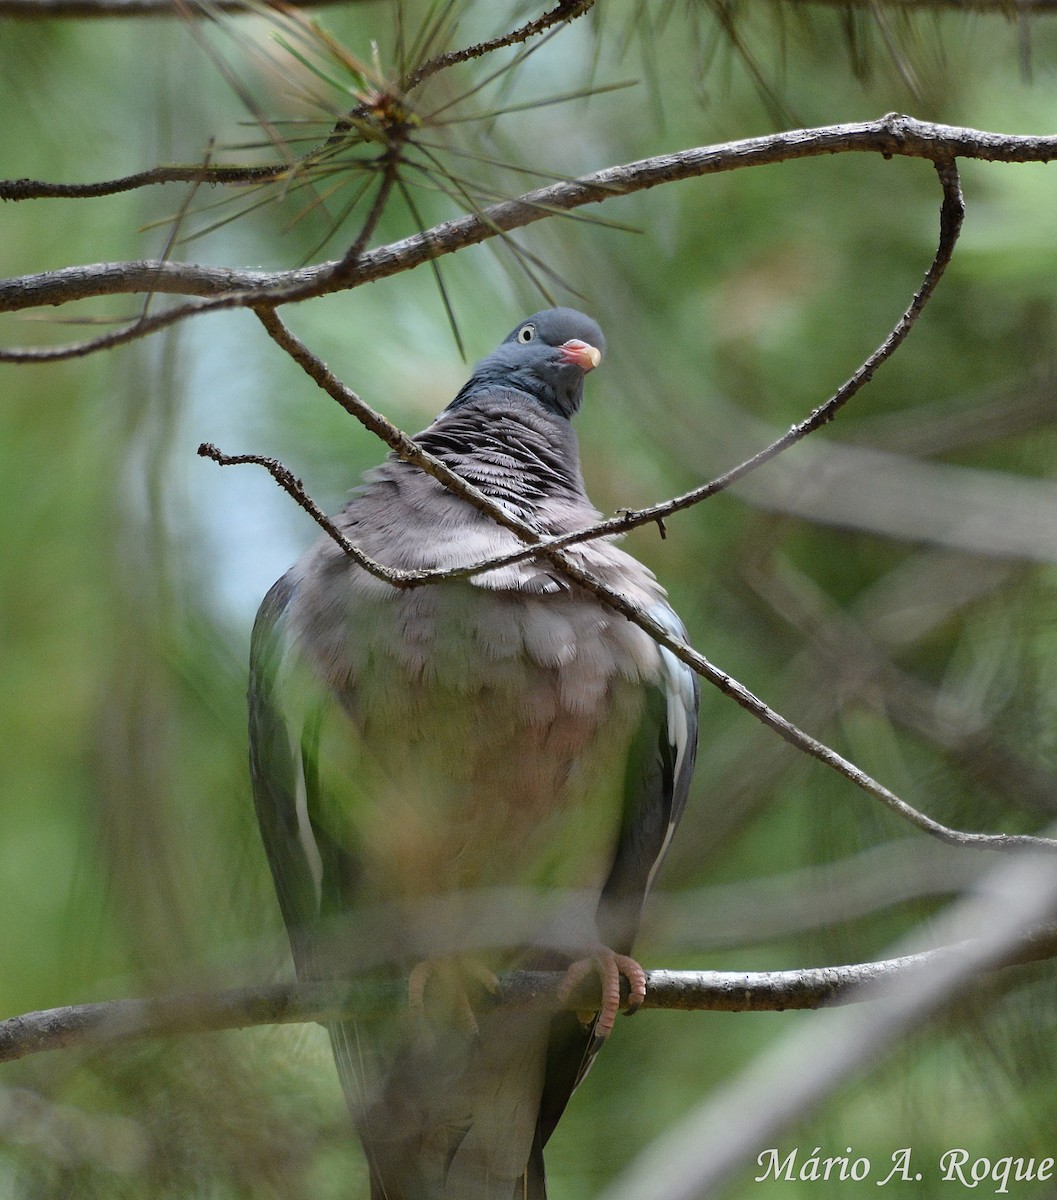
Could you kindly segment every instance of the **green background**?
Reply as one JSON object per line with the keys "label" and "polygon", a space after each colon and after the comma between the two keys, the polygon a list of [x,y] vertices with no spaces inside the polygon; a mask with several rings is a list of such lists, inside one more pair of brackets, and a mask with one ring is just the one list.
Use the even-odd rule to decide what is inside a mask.
{"label": "green background", "polygon": [[[249,312],[212,315],[120,350],[48,366],[0,366],[0,1015],[99,999],[284,978],[289,968],[245,772],[244,687],[249,629],[258,599],[316,531],[256,467],[223,470],[194,456],[198,442],[279,456],[329,511],[383,451],[275,348]],[[966,229],[945,281],[905,346],[832,426],[731,492],[627,540],[664,581],[698,648],[781,711],[938,819],[966,829],[1043,830],[1055,815],[1055,378],[1057,186],[1052,166],[964,164]],[[589,493],[604,512],[660,501],[734,465],[823,401],[886,335],[918,285],[936,245],[940,191],[928,162],[856,154],[732,172],[614,200],[597,211],[638,231],[553,219],[516,236],[577,290],[552,293],[598,317],[610,344],[578,422]],[[999,15],[743,5],[725,34],[704,5],[606,3],[466,103],[477,111],[632,79],[637,86],[451,128],[455,146],[541,171],[537,179],[462,159],[458,166],[503,193],[644,156],[792,128],[873,119],[888,111],[1003,132],[1048,133],[1057,115],[1053,17],[1022,26]],[[706,685],[695,792],[637,951],[646,967],[770,970],[870,960],[925,923],[994,860],[937,846],[795,752]],[[0,1069],[0,1197],[335,1198],[359,1195],[364,1181],[321,1030],[279,1027],[34,1056]],[[191,33],[181,21],[0,22],[1,174],[71,182],[110,178],[160,162],[239,157],[225,147],[258,137],[214,59],[221,55],[267,116],[298,117],[297,66],[256,16]],[[1045,965],[996,976],[788,1131],[781,1152],[863,1155],[878,1165],[909,1145],[923,1180],[889,1185],[903,1196],[953,1195],[934,1164],[955,1145],[988,1157],[1055,1154],[1054,971]],[[796,1014],[648,1013],[618,1027],[547,1154],[553,1200],[595,1196],[642,1147],[804,1018]],[[428,267],[284,311],[291,325],[363,399],[413,433],[446,404],[466,376]],[[184,186],[95,200],[7,203],[0,214],[0,271],[9,276],[79,263],[161,256]],[[478,246],[442,263],[471,362],[544,302],[505,252]],[[186,260],[272,269],[300,264],[327,231],[317,212],[295,223],[304,195],[267,206],[173,251]],[[94,334],[139,310],[140,299],[121,297],[0,320],[3,345],[53,344]],[[381,2],[325,10],[319,19],[357,55],[392,63],[394,8]],[[730,1185],[735,1197],[870,1195],[877,1183],[755,1183],[750,1162]],[[466,4],[454,45],[513,26],[526,12]],[[414,219],[394,201],[374,242],[413,234]],[[428,221],[457,214],[443,194],[417,197]],[[464,66],[441,86],[467,89],[495,66]],[[189,217],[184,235],[237,207]],[[223,199],[203,188],[192,208]]]}

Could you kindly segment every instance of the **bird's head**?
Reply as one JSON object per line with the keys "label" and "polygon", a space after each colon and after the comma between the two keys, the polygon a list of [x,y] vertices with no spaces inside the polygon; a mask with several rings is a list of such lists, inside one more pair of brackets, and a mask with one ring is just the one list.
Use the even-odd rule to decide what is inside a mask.
{"label": "bird's head", "polygon": [[541,311],[523,320],[493,352],[477,364],[470,379],[454,402],[454,406],[491,387],[502,386],[511,387],[530,395],[550,411],[568,418],[578,410],[582,402],[584,376],[601,362],[605,346],[604,336],[596,322],[576,310],[558,307]]}

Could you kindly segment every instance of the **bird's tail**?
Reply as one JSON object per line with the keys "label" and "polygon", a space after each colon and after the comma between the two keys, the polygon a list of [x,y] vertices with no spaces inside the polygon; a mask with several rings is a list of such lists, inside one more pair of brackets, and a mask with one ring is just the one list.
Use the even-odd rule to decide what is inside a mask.
{"label": "bird's tail", "polygon": [[[511,1190],[509,1182],[502,1184],[500,1191],[492,1193],[500,1200],[547,1200],[546,1186],[541,1143],[537,1137],[524,1175],[515,1181]],[[434,1200],[435,1192],[406,1191],[405,1180],[384,1179],[372,1171],[370,1183],[370,1200],[422,1200],[423,1196],[428,1196],[430,1200]],[[478,1193],[473,1191],[472,1196],[476,1197]],[[446,1197],[451,1193],[440,1193]]]}
{"label": "bird's tail", "polygon": [[438,1042],[434,1039],[405,1044],[386,1058],[384,1071],[368,1058],[371,1049],[354,1021],[336,1022],[329,1027],[335,1059],[352,1118],[366,1155],[371,1181],[371,1200],[547,1200],[539,1119],[548,1022],[546,1014],[505,1012],[483,1016],[478,1030]]}

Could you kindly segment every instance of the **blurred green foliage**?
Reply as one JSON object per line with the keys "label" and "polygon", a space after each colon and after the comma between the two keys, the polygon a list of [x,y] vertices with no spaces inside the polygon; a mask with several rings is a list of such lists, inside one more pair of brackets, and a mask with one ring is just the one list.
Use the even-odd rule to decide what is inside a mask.
{"label": "blurred green foliage", "polygon": [[[247,312],[213,316],[101,357],[1,370],[0,807],[0,1012],[272,978],[289,968],[245,775],[243,692],[248,632],[258,597],[315,533],[304,516],[252,468],[225,471],[194,457],[198,442],[279,455],[329,509],[382,451],[280,354]],[[666,583],[698,647],[772,704],[940,820],[975,830],[1040,830],[1054,818],[1057,688],[1054,510],[1057,199],[1052,167],[967,164],[965,237],[938,295],[904,347],[832,427],[739,489],[628,540]],[[730,466],[826,398],[884,336],[917,286],[936,244],[939,191],[929,163],[845,155],[704,178],[612,201],[602,213],[642,232],[554,220],[517,235],[580,293],[556,293],[599,317],[611,347],[579,423],[589,490],[604,511],[661,500]],[[737,5],[733,43],[706,6],[620,1],[563,31],[481,94],[481,110],[633,78],[639,86],[467,126],[460,145],[545,172],[573,174],[680,147],[903,111],[927,119],[1014,133],[1052,128],[1057,39],[1050,17],[1025,30],[997,15]],[[0,1076],[0,1196],[333,1199],[362,1193],[363,1176],[321,1030],[277,1028],[27,1057]],[[971,857],[902,851],[906,828],[706,688],[696,794],[663,878],[664,912],[684,897],[704,914],[692,932],[650,920],[638,950],[646,966],[772,969],[871,959],[928,917],[987,864]],[[249,138],[240,101],[183,22],[65,21],[0,25],[0,154],[4,175],[75,181],[114,177],[162,161],[192,162]],[[997,978],[791,1132],[783,1146],[884,1160],[908,1144],[925,1169],[901,1194],[948,1195],[933,1164],[952,1145],[989,1157],[1054,1153],[1053,970],[1046,965]],[[554,1200],[591,1197],[656,1134],[798,1020],[797,1016],[653,1013],[621,1026],[553,1139],[548,1165]],[[446,403],[465,375],[428,269],[289,310],[290,324],[363,397],[413,432]],[[159,255],[184,192],[175,186],[103,200],[6,204],[0,253],[4,275]],[[442,264],[469,355],[483,354],[541,300],[505,251],[479,246]],[[327,231],[318,214],[289,225],[304,201],[293,197],[175,249],[178,257],[253,267],[297,265]],[[200,29],[270,116],[298,116],[298,64],[275,48],[264,20]],[[393,53],[393,6],[354,4],[321,13],[321,22],[361,58]],[[892,844],[849,908],[806,869]],[[731,1188],[735,1196],[867,1194],[876,1183],[754,1183],[751,1163]],[[5,345],[65,340],[99,330],[46,318],[0,323]],[[519,18],[505,5],[466,4],[455,45],[509,27]],[[130,316],[134,303],[122,298],[75,307],[78,319]],[[375,242],[414,233],[412,217],[394,201]],[[427,221],[455,214],[445,196],[421,195]],[[486,61],[452,73],[464,89],[495,69]],[[490,186],[513,192],[531,181],[496,170]],[[756,926],[729,936],[722,922],[752,911]],[[244,51],[271,45],[269,68]]]}

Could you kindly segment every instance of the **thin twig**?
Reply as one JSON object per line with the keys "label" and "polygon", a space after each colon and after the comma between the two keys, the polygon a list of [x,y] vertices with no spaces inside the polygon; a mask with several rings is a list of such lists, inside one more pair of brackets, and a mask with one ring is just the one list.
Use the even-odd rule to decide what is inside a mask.
{"label": "thin twig", "polygon": [[28,179],[0,180],[0,201],[18,201],[36,199],[79,199],[103,197],[165,183],[256,184],[276,181],[292,173],[289,163],[257,166],[173,165],[157,167],[114,179],[87,183],[58,183]]}
{"label": "thin twig", "polygon": [[371,207],[359,232],[338,265],[337,274],[342,275],[355,270],[380,221],[398,177],[401,145],[400,141],[393,141],[381,157],[379,186]]}
{"label": "thin twig", "polygon": [[945,825],[919,811],[837,752],[784,718],[742,684],[686,643],[672,636],[664,627],[630,603],[626,598],[564,560],[560,566],[569,577],[641,628],[683,662],[794,747],[832,769],[920,830],[954,845],[997,850],[1008,850],[1031,847],[1057,853],[1057,840],[1031,835],[992,834],[960,831]]}
{"label": "thin twig", "polygon": [[282,4],[269,0],[256,0],[251,4],[243,0],[211,0],[207,3],[187,4],[188,13],[184,15],[171,0],[0,0],[0,19],[44,20],[57,18],[162,17],[171,18],[189,15],[207,20],[212,18],[218,11],[232,15],[256,15],[263,5],[281,10],[289,6],[314,8],[334,6],[348,0],[282,0]]}
{"label": "thin twig", "polygon": [[[390,981],[379,983],[359,981],[352,983],[286,983],[227,989],[222,991],[74,1005],[27,1013],[0,1021],[0,1063],[78,1045],[118,1044],[139,1039],[212,1032],[266,1025],[331,1021],[351,1017],[366,1019],[391,1011],[393,1003],[406,1002],[406,983]],[[645,1008],[665,1010],[745,1012],[781,1011],[853,1004],[872,998],[870,986],[944,961],[963,947],[950,946],[877,962],[776,972],[648,971]],[[564,973],[517,971],[499,978],[493,1000],[496,1005],[547,1011],[560,1007],[558,993]],[[1047,926],[1024,937],[995,967],[1005,968],[1053,958],[1057,953],[1057,931]],[[599,1002],[591,980],[563,1003],[572,1011],[590,1009]]]}
{"label": "thin twig", "polygon": [[[0,0],[0,19],[43,20],[61,18],[153,18],[174,16],[172,0]],[[892,6],[908,10],[931,11],[938,8],[951,8],[1009,16],[1009,0],[885,0]],[[210,10],[218,10],[233,16],[253,14],[255,8],[240,0],[214,0],[208,5],[195,5],[195,13],[207,20]],[[877,0],[784,0],[789,8],[845,6],[872,8]],[[1057,0],[1016,0],[1016,10],[1031,14],[1053,12],[1057,7]],[[284,0],[284,7],[311,8],[332,7],[350,0]]]}
{"label": "thin twig", "polygon": [[227,455],[210,443],[201,443],[196,453],[223,466],[252,464],[264,467],[272,477],[291,497],[341,548],[346,555],[371,574],[397,587],[403,583],[399,577],[405,573],[389,568],[373,559],[348,540],[340,529],[315,503],[307,493],[301,480],[296,478],[282,463],[271,457],[252,454]]}
{"label": "thin twig", "polygon": [[405,93],[410,91],[441,70],[463,62],[472,60],[506,47],[525,42],[561,22],[570,22],[588,11],[594,5],[594,0],[561,0],[553,10],[527,22],[513,31],[463,49],[439,54],[408,73],[400,86]]}
{"label": "thin twig", "polygon": [[[203,301],[177,306],[145,318],[132,320],[121,329],[89,339],[56,347],[20,347],[0,350],[0,361],[27,365],[84,358],[96,353],[131,343],[202,312],[216,312],[247,306],[243,297],[233,297],[211,302]],[[155,290],[149,287],[144,290],[153,295]]]}

